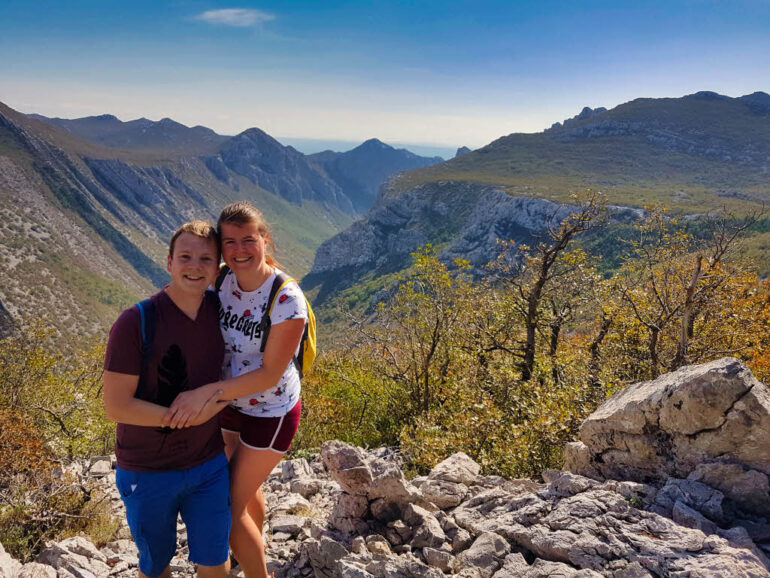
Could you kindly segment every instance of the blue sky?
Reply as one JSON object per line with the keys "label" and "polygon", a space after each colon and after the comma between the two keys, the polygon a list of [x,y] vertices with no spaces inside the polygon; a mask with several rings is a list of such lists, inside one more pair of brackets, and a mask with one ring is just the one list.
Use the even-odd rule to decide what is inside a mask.
{"label": "blue sky", "polygon": [[583,106],[614,106],[637,97],[679,96],[705,89],[736,96],[760,90],[770,92],[770,0],[704,0],[647,2],[584,0],[542,1],[387,1],[383,0],[251,2],[201,1],[70,1],[2,0],[0,7],[0,101],[21,111],[70,118],[110,112],[123,119],[170,117],[189,125],[201,124],[228,135],[256,125],[274,136],[359,142],[374,136],[389,142],[479,147],[507,133],[538,131],[579,112]]}

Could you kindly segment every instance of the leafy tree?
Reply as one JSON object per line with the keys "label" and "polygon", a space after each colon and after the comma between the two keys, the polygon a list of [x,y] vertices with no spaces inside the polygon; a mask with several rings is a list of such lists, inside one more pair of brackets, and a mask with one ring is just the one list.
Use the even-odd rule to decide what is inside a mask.
{"label": "leafy tree", "polygon": [[524,338],[516,350],[522,380],[527,381],[532,377],[537,353],[538,331],[543,329],[544,316],[550,318],[545,322],[549,335],[549,347],[552,357],[556,355],[559,335],[564,324],[572,315],[574,302],[565,293],[579,291],[582,284],[579,280],[586,267],[585,255],[578,251],[569,252],[568,248],[578,235],[601,222],[604,212],[599,193],[590,192],[587,197],[579,202],[578,209],[560,221],[559,226],[547,227],[548,239],[540,243],[532,250],[528,247],[518,247],[526,256],[522,259],[507,246],[497,264],[498,275],[508,285],[512,295],[509,302],[516,318],[523,326]]}
{"label": "leafy tree", "polygon": [[402,388],[406,394],[404,410],[410,415],[427,412],[443,399],[445,387],[459,369],[459,346],[464,334],[469,311],[475,304],[471,296],[472,285],[469,277],[463,272],[468,266],[466,262],[456,261],[459,271],[453,275],[438,259],[432,246],[414,252],[414,263],[408,275],[402,280],[396,293],[386,304],[380,303],[373,323],[356,325],[360,346],[372,353],[376,373]]}
{"label": "leafy tree", "polygon": [[749,347],[746,331],[734,326],[733,319],[747,320],[748,311],[738,312],[747,303],[745,299],[757,289],[756,275],[732,255],[739,236],[757,217],[752,216],[731,227],[729,218],[710,218],[708,222],[709,236],[699,240],[681,227],[677,219],[669,217],[664,210],[652,209],[645,220],[638,225],[638,238],[632,242],[630,254],[615,277],[613,285],[621,299],[621,314],[616,327],[625,357],[631,357],[628,364],[635,363],[638,370],[628,375],[633,378],[655,378],[663,371],[670,371],[689,363],[695,363],[722,356],[739,354]]}

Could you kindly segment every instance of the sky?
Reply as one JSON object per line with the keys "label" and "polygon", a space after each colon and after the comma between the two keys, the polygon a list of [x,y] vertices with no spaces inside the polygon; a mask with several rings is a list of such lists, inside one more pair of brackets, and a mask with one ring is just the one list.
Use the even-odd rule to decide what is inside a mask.
{"label": "sky", "polygon": [[302,142],[331,141],[357,143],[372,137],[391,143],[477,148],[512,132],[537,132],[578,113],[584,106],[609,108],[639,97],[677,97],[707,89],[734,97],[760,90],[770,93],[770,0],[673,0],[659,1],[603,0],[473,1],[436,0],[287,0],[281,1],[165,0],[0,0],[0,101],[21,112],[68,118],[110,113],[124,120],[169,117],[188,125],[204,125],[228,136],[256,126],[276,137]]}

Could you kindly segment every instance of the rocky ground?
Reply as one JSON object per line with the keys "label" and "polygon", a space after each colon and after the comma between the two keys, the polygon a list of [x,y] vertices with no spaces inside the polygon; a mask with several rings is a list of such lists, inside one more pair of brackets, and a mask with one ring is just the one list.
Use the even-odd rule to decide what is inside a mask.
{"label": "rocky ground", "polygon": [[[407,481],[401,472],[398,454],[386,449],[368,451],[337,441],[327,442],[315,460],[285,460],[272,473],[264,488],[269,509],[266,527],[269,565],[278,577],[438,577],[451,574],[468,578],[539,577],[770,577],[770,537],[767,441],[770,430],[770,392],[737,360],[727,359],[683,370],[628,389],[609,400],[584,424],[579,441],[568,450],[566,467],[589,476],[567,471],[544,471],[542,483],[481,475],[479,465],[461,452],[438,464],[427,476]],[[72,538],[47,545],[35,563],[22,566],[4,553],[0,558],[0,577],[49,577],[135,576],[137,553],[130,539],[115,540],[99,550],[83,538]],[[93,460],[88,473],[110,491],[116,515],[122,515],[122,505],[115,491],[111,458]],[[171,566],[175,576],[194,576],[194,569],[186,560],[186,535],[180,523],[178,553]]]}

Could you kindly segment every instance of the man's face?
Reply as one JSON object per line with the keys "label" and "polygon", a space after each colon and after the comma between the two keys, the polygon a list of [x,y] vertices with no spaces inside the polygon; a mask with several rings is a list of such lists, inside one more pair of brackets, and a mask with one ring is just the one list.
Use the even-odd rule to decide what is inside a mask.
{"label": "man's face", "polygon": [[171,284],[174,288],[182,291],[203,294],[208,287],[212,284],[217,274],[218,268],[217,247],[213,240],[206,239],[187,233],[182,233],[176,240],[174,248],[174,254],[167,257],[167,269],[171,276]]}

